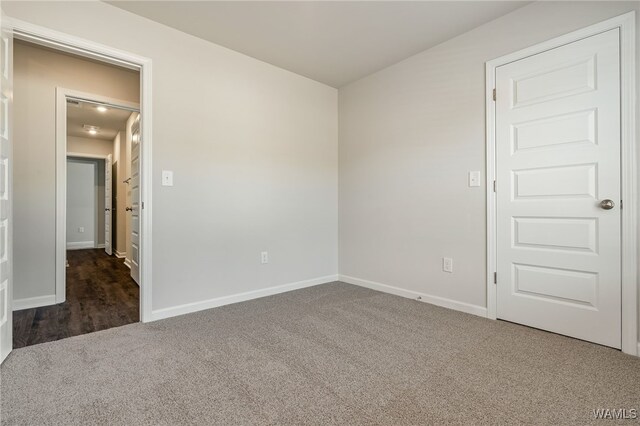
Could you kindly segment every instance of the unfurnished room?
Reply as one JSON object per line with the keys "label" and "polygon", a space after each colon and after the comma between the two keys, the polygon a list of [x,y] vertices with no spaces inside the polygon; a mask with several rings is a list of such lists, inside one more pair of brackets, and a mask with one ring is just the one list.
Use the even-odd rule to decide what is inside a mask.
{"label": "unfurnished room", "polygon": [[640,420],[639,110],[640,1],[2,1],[0,26],[0,425],[242,425],[637,424]]}

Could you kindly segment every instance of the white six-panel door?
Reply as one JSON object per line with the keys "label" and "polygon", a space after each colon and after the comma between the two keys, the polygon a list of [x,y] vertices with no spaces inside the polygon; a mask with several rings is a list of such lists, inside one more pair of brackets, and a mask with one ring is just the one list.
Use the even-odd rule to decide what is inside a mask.
{"label": "white six-panel door", "polygon": [[11,123],[12,101],[12,54],[13,40],[11,31],[3,26],[0,38],[0,362],[4,361],[12,349],[12,274],[11,267],[12,251],[11,184],[11,144],[12,132]]}
{"label": "white six-panel door", "polygon": [[141,206],[140,195],[140,146],[141,142],[140,119],[140,115],[138,114],[132,125],[131,134],[132,134],[131,151],[131,209],[131,261],[130,270],[131,276],[139,285],[139,257],[140,235],[140,210]]}
{"label": "white six-panel door", "polygon": [[105,225],[105,251],[108,255],[112,255],[112,154],[109,154],[105,160]]}
{"label": "white six-panel door", "polygon": [[497,317],[503,319],[618,348],[621,344],[620,93],[619,30],[615,29],[496,68],[497,260]]}

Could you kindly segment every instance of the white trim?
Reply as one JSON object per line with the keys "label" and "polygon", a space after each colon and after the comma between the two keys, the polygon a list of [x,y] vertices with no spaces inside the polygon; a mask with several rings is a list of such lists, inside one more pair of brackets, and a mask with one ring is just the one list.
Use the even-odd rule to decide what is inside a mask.
{"label": "white trim", "polygon": [[66,245],[66,249],[69,250],[73,250],[93,248],[97,248],[95,241],[82,241],[80,242],[67,242]]}
{"label": "white trim", "polygon": [[71,152],[67,151],[66,154],[67,158],[71,157],[74,158],[92,159],[101,160],[106,160],[108,157],[108,155],[92,154],[85,153]]}
{"label": "white trim", "polygon": [[277,286],[220,297],[203,301],[194,302],[152,311],[152,320],[158,320],[200,311],[259,298],[278,294],[290,291],[327,283],[337,281],[338,275],[331,275]]}
{"label": "white trim", "polygon": [[140,183],[142,210],[140,216],[141,223],[140,235],[139,260],[140,264],[139,275],[141,322],[147,322],[152,320],[152,185],[153,181],[152,156],[152,63],[150,59],[145,59],[140,63],[141,87],[141,109],[140,113],[142,142],[140,146]]}
{"label": "white trim", "polygon": [[114,255],[118,258],[125,258],[126,256],[126,252],[120,252],[114,249]]}
{"label": "white trim", "polygon": [[[85,92],[60,87],[56,87],[56,197],[56,276],[55,283],[57,304],[66,301],[66,250],[69,246],[66,242],[66,197],[67,175],[67,159],[71,156],[67,151],[67,99],[88,100],[129,109],[139,108],[139,104]],[[83,158],[96,158],[89,154],[79,154]],[[89,248],[87,247],[75,247],[79,248]],[[90,247],[95,248],[95,244]]]}
{"label": "white trim", "polygon": [[101,244],[97,244],[95,247],[95,248],[100,249],[104,249],[106,246],[107,245],[103,243]]}
{"label": "white trim", "polygon": [[122,67],[135,70],[139,70],[141,66],[146,64],[150,59],[88,40],[77,37],[61,32],[7,16],[3,17],[6,25],[14,30],[14,37],[29,42],[61,51]]}
{"label": "white trim", "polygon": [[496,201],[496,195],[493,184],[496,179],[495,142],[495,103],[493,100],[493,88],[495,88],[495,67],[490,62],[486,62],[486,68],[485,107],[487,124],[486,125],[486,193],[487,200],[486,202],[487,238],[487,266],[486,270],[487,302],[487,318],[497,320],[497,289],[494,281],[494,277],[497,272],[496,235],[497,230],[496,217],[497,212]]}
{"label": "white trim", "polygon": [[[66,97],[65,100],[65,111],[67,106],[66,99],[74,99],[83,102],[83,101],[100,104],[107,105],[111,107],[127,110],[134,112],[139,112],[141,104],[123,100],[104,96],[86,92],[70,89],[64,89]],[[93,157],[95,158],[93,154],[80,154],[87,157]],[[107,158],[107,156],[95,155],[99,158]]]}
{"label": "white trim", "polygon": [[56,295],[49,295],[43,296],[29,298],[17,299],[13,299],[13,311],[35,308],[52,305],[56,304]]}
{"label": "white trim", "polygon": [[487,317],[487,309],[484,307],[437,296],[427,294],[404,289],[390,285],[362,279],[344,275],[339,275],[339,280],[346,283],[356,285],[385,293],[416,300],[438,306],[483,317]]}
{"label": "white trim", "polygon": [[124,265],[130,269],[131,267],[130,259],[126,258],[125,257]]}
{"label": "white trim", "polygon": [[141,321],[146,322],[151,321],[152,303],[152,63],[151,59],[101,44],[13,18],[8,17],[3,20],[6,26],[13,29],[15,37],[56,49],[129,68],[139,70],[141,79],[140,85],[141,95],[140,109],[141,117],[141,132],[145,141],[141,147],[141,200],[144,205],[141,215],[140,266],[140,281],[141,285],[140,310]]}
{"label": "white trim", "polygon": [[12,27],[7,21],[4,12],[0,10],[0,38],[6,40],[4,52],[5,56],[3,63],[7,67],[5,78],[0,77],[0,80],[4,80],[4,85],[0,82],[1,88],[0,92],[7,97],[6,111],[7,117],[7,122],[5,138],[8,144],[6,155],[7,165],[5,172],[7,195],[6,199],[1,201],[2,207],[6,208],[6,220],[8,225],[6,231],[5,249],[6,261],[2,268],[4,273],[4,278],[0,283],[0,292],[4,290],[3,313],[0,322],[0,328],[4,328],[0,333],[4,339],[0,344],[0,363],[4,362],[13,349],[13,318],[14,294],[13,290],[14,286],[13,264],[14,260],[13,237],[14,216],[13,211],[13,190],[14,144],[13,113],[14,107],[12,94],[13,90],[13,46]]}
{"label": "white trim", "polygon": [[495,155],[495,104],[492,99],[492,92],[495,85],[495,73],[496,67],[616,28],[620,28],[621,80],[621,176],[623,205],[622,214],[622,351],[632,355],[640,354],[638,339],[638,289],[637,272],[638,268],[637,245],[638,234],[636,221],[638,216],[637,197],[636,119],[635,28],[635,10],[596,24],[487,62],[486,67],[486,119],[487,189],[487,300],[488,318],[496,319],[497,307],[497,296],[492,274],[496,271],[496,233],[497,229],[495,195],[492,187],[496,172]]}

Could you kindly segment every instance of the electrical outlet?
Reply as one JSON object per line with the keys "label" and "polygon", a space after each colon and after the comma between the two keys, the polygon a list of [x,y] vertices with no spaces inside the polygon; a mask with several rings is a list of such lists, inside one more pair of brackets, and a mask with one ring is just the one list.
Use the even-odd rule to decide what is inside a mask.
{"label": "electrical outlet", "polygon": [[444,257],[442,260],[442,268],[444,272],[452,273],[453,271],[453,259],[451,258]]}
{"label": "electrical outlet", "polygon": [[85,230],[84,227],[79,227],[78,230],[79,233],[84,233]]}
{"label": "electrical outlet", "polygon": [[264,251],[265,252],[261,252],[261,263],[264,264],[268,264],[269,262],[268,256],[268,252]]}

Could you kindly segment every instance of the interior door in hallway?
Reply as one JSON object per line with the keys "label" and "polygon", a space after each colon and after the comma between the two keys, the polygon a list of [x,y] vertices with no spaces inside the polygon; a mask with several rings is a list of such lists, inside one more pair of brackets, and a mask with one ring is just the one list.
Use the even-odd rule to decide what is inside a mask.
{"label": "interior door in hallway", "polygon": [[620,99],[619,30],[615,29],[498,67],[496,71],[497,255],[497,317],[503,319],[617,348],[621,348],[621,266]]}
{"label": "interior door in hallway", "polygon": [[131,232],[131,276],[139,285],[139,256],[140,234],[140,210],[141,206],[140,195],[140,146],[141,142],[140,121],[140,116],[138,113],[136,118],[133,123],[131,130],[132,137],[131,146]]}
{"label": "interior door in hallway", "polygon": [[109,154],[105,160],[105,225],[105,251],[108,255],[112,255],[112,179],[112,154]]}

